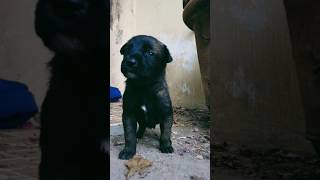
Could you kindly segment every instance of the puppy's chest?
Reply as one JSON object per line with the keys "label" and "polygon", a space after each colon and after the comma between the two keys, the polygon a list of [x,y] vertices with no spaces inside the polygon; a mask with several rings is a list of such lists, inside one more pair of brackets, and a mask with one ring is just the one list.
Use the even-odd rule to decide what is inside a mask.
{"label": "puppy's chest", "polygon": [[141,112],[143,112],[143,114],[150,116],[154,116],[155,112],[157,111],[155,103],[151,100],[149,98],[149,100],[146,98],[145,98],[139,103],[138,107]]}
{"label": "puppy's chest", "polygon": [[156,104],[151,100],[146,99],[140,103],[138,107],[140,112],[142,113],[143,117],[141,120],[142,120],[146,123],[145,124],[152,128],[159,122],[158,117],[159,119],[159,110],[157,108]]}
{"label": "puppy's chest", "polygon": [[155,108],[149,105],[143,104],[140,107],[140,112],[141,112],[143,117],[139,120],[142,121],[143,121],[143,122],[147,127],[151,128],[155,128],[156,124],[160,123],[159,122],[158,116],[156,114],[157,111],[154,109]]}

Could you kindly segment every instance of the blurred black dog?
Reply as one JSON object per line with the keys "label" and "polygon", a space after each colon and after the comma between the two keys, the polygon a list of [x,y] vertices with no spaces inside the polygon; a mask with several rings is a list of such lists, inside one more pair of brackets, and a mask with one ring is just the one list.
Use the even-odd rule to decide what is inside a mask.
{"label": "blurred black dog", "polygon": [[108,99],[107,80],[107,63],[108,21],[109,3],[105,0],[39,0],[36,9],[35,27],[37,35],[41,38],[46,46],[56,54],[48,65],[51,69],[51,76],[47,93],[41,109],[41,132],[40,136],[41,160],[39,171],[40,180],[104,180],[109,178],[108,172],[109,156],[107,151],[103,149],[103,143],[109,143],[109,139],[108,124],[107,120],[108,114],[107,97]]}
{"label": "blurred black dog", "polygon": [[[130,159],[136,152],[136,138],[142,138],[146,128],[155,128],[156,124],[160,123],[161,134],[160,141],[160,149],[162,153],[172,153],[173,151],[171,140],[171,130],[173,122],[173,115],[172,106],[165,78],[165,72],[166,64],[172,61],[172,58],[166,46],[155,38],[150,36],[140,35],[132,38],[122,47],[120,51],[124,58],[121,65],[121,71],[127,79],[123,100],[123,118],[122,116],[125,136],[125,148],[120,152],[119,157],[121,159]],[[139,129],[137,132],[137,121],[139,124]]]}

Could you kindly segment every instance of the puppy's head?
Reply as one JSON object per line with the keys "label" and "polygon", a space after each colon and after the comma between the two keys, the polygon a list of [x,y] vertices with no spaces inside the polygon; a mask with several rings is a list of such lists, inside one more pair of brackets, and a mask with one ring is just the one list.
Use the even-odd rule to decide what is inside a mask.
{"label": "puppy's head", "polygon": [[165,71],[166,63],[172,62],[172,58],[167,47],[161,42],[155,38],[150,36],[143,35],[139,35],[132,38],[121,48],[120,52],[123,56],[123,60],[121,66],[121,71],[127,79],[142,80],[149,80],[157,77],[163,75],[164,69]]}
{"label": "puppy's head", "polygon": [[107,19],[108,3],[103,0],[39,0],[36,9],[35,28],[36,32],[41,38],[47,47],[55,52],[68,54],[77,53],[97,45],[104,37],[107,31],[107,24],[106,17]]}

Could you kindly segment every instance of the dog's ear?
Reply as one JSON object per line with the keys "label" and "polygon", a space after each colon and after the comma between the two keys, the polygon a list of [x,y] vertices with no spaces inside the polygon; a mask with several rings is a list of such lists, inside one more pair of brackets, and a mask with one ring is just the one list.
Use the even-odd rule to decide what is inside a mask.
{"label": "dog's ear", "polygon": [[128,43],[125,44],[121,47],[120,52],[122,55],[126,53],[128,49]]}
{"label": "dog's ear", "polygon": [[166,45],[163,45],[164,53],[164,59],[166,63],[169,63],[173,61],[171,60],[173,60],[171,55]]}

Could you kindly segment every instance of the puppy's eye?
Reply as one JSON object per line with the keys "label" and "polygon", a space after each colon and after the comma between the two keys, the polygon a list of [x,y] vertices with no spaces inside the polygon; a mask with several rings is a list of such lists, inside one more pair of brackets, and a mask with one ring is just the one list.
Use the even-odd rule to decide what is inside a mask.
{"label": "puppy's eye", "polygon": [[146,53],[148,55],[154,55],[154,54],[151,50],[147,50]]}

